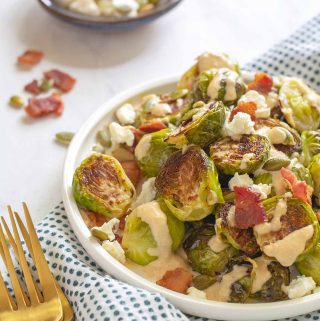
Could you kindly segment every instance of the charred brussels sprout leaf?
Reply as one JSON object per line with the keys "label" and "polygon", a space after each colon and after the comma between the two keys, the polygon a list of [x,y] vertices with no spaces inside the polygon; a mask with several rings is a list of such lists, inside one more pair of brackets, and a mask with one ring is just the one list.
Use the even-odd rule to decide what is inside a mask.
{"label": "charred brussels sprout leaf", "polygon": [[191,234],[185,239],[183,246],[188,258],[188,262],[189,262],[193,270],[198,272],[202,274],[214,276],[216,272],[220,272],[223,271],[230,258],[238,254],[237,250],[230,246],[227,247],[220,252],[216,252],[212,250],[208,244],[208,241],[215,235],[215,231],[214,224],[207,223],[197,229],[193,230]]}
{"label": "charred brussels sprout leaf", "polygon": [[191,146],[184,150],[178,151],[169,157],[167,161],[162,167],[156,179],[155,183],[158,197],[165,203],[168,208],[179,220],[186,221],[190,221],[199,220],[205,217],[211,213],[216,203],[223,203],[223,199],[217,173],[214,164],[200,147],[195,146]]}
{"label": "charred brussels sprout leaf", "polygon": [[320,154],[320,130],[316,130],[318,131],[306,131],[302,132],[301,139],[302,137],[302,146],[304,158],[304,165],[307,166],[309,165],[311,161],[313,156]]}
{"label": "charred brussels sprout leaf", "polygon": [[[319,128],[320,122],[320,117],[318,109],[320,104],[320,97],[313,91],[309,88],[302,82],[298,80],[289,80],[284,82],[280,89],[279,94],[279,98],[280,100],[282,113],[283,113],[287,122],[294,128],[301,132],[305,130],[314,130]],[[312,95],[312,101],[310,98]]]}
{"label": "charred brussels sprout leaf", "polygon": [[[176,251],[183,239],[185,231],[184,224],[167,211],[163,212],[163,208],[158,202],[154,201],[149,203],[143,204],[138,207],[127,216],[124,232],[123,231],[122,245],[128,258],[140,265],[146,265],[158,258],[158,252],[157,247],[159,246],[166,251]],[[156,237],[153,233],[161,234],[162,239],[160,240],[162,244],[157,243]],[[147,220],[150,220],[156,222],[153,226],[153,231]],[[170,239],[167,240],[162,238],[167,234]],[[150,217],[145,221],[144,220],[145,215],[146,216]]]}
{"label": "charred brussels sprout leaf", "polygon": [[182,76],[178,82],[177,87],[177,89],[185,89],[192,90],[193,85],[196,78],[198,74],[198,66],[199,65],[195,64],[189,68]]}
{"label": "charred brussels sprout leaf", "polygon": [[[236,173],[242,174],[247,173],[252,173],[260,167],[267,159],[269,154],[270,146],[268,139],[266,137],[258,135],[243,135],[239,142],[234,141],[229,137],[222,138],[210,145],[210,155],[219,170],[228,175],[233,175]],[[252,154],[252,156],[248,162],[243,167],[242,161],[244,154]]]}
{"label": "charred brussels sprout leaf", "polygon": [[303,275],[312,277],[317,284],[318,285],[320,285],[320,243],[318,243],[312,252],[311,252],[307,255],[301,260],[295,264],[299,272]]}
{"label": "charred brussels sprout leaf", "polygon": [[313,180],[310,172],[309,169],[301,165],[302,166],[298,165],[300,166],[293,166],[291,169],[292,172],[296,175],[297,179],[301,181],[305,181],[309,186],[313,187]]}
{"label": "charred brussels sprout leaf", "polygon": [[313,157],[309,166],[309,170],[313,180],[313,186],[314,188],[313,193],[316,197],[319,206],[320,202],[320,154],[317,155]]}
{"label": "charred brussels sprout leaf", "polygon": [[252,228],[246,229],[240,229],[236,227],[230,225],[230,220],[228,218],[229,212],[233,204],[229,202],[221,205],[217,211],[217,229],[218,233],[222,235],[226,240],[229,243],[235,248],[244,252],[249,256],[253,256],[258,253],[260,249],[258,245],[254,236]]}
{"label": "charred brussels sprout leaf", "polygon": [[[164,140],[171,131],[171,129],[163,129],[163,130],[145,135],[142,139],[138,144],[136,148],[136,158],[137,156],[139,166],[146,177],[155,177],[158,173],[162,165],[166,162],[167,158],[177,150],[173,145],[166,142]],[[137,151],[144,148],[146,148],[142,155]],[[147,148],[145,146],[141,146],[146,144],[146,141],[148,141]]]}
{"label": "charred brussels sprout leaf", "polygon": [[130,205],[132,200],[135,195],[135,188],[125,173],[121,165],[114,157],[100,154],[93,154],[84,160],[76,170],[73,177],[73,194],[78,204],[92,211],[103,215],[108,218],[119,217],[123,215]]}
{"label": "charred brussels sprout leaf", "polygon": [[[182,122],[178,128],[168,135],[167,139],[166,139],[168,143],[174,144],[178,146],[182,146],[188,144],[194,144],[203,147],[207,146],[211,142],[215,140],[220,136],[221,130],[225,121],[226,113],[226,107],[220,102],[215,103],[210,103],[201,108],[198,108],[191,118],[187,120]],[[193,113],[194,109],[191,110]]]}
{"label": "charred brussels sprout leaf", "polygon": [[200,290],[203,290],[207,288],[216,282],[216,278],[215,276],[207,275],[199,275],[193,278],[193,286],[196,288]]}

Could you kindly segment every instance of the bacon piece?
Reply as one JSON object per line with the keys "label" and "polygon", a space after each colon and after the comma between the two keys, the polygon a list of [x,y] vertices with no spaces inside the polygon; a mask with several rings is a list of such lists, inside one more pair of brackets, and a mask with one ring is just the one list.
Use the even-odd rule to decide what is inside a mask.
{"label": "bacon piece", "polygon": [[133,147],[137,147],[136,146],[139,142],[143,136],[145,134],[143,133],[138,129],[134,127],[130,127],[131,132],[134,134],[134,140]]}
{"label": "bacon piece", "polygon": [[267,94],[270,92],[273,85],[273,81],[272,77],[265,73],[256,73],[255,76],[254,80],[250,83],[248,85],[248,89],[250,90],[254,90],[260,93],[261,94]]}
{"label": "bacon piece", "polygon": [[37,80],[33,80],[33,81],[26,85],[25,84],[24,90],[35,95],[37,95],[41,93],[41,89],[39,85],[38,84]]}
{"label": "bacon piece", "polygon": [[297,179],[295,175],[292,171],[288,169],[283,167],[282,169],[281,167],[281,174],[282,176],[286,181],[289,186],[290,189],[297,183]]}
{"label": "bacon piece", "polygon": [[240,102],[231,112],[230,117],[230,121],[232,121],[235,115],[239,112],[241,112],[249,114],[251,116],[251,120],[253,121],[257,120],[256,119],[255,113],[257,109],[257,106],[255,102]]}
{"label": "bacon piece", "polygon": [[36,118],[44,116],[52,113],[57,115],[57,117],[61,115],[64,108],[64,104],[61,98],[57,93],[54,93],[49,96],[45,98],[38,98],[40,99],[35,98],[29,99],[28,105],[25,109],[29,116]]}
{"label": "bacon piece", "polygon": [[182,293],[186,293],[187,289],[188,289],[192,282],[192,276],[191,272],[183,268],[176,268],[175,270],[167,271],[162,278],[156,282],[159,285],[174,291]]}
{"label": "bacon piece", "polygon": [[167,128],[167,127],[163,122],[159,121],[155,121],[155,122],[143,124],[138,128],[145,133],[149,133],[156,132],[163,129]]}
{"label": "bacon piece", "polygon": [[72,77],[68,74],[56,69],[52,69],[52,70],[45,72],[44,73],[45,78],[48,79],[52,79],[54,82],[54,87],[59,89],[63,91],[64,92],[68,92],[72,89],[76,82],[76,79]]}
{"label": "bacon piece", "polygon": [[22,55],[17,58],[17,63],[22,66],[25,66],[30,67],[35,65],[39,63],[42,59],[44,54],[43,53],[43,52],[35,50],[26,50]]}
{"label": "bacon piece", "polygon": [[127,160],[129,161],[121,161],[120,163],[122,166],[129,179],[130,179],[134,186],[137,187],[141,177],[141,172],[139,167],[136,161],[132,160]]}
{"label": "bacon piece", "polygon": [[106,218],[103,216],[94,212],[90,211],[86,209],[80,209],[81,215],[85,223],[90,229],[96,226],[100,227],[101,226],[106,222]]}
{"label": "bacon piece", "polygon": [[265,210],[260,201],[260,194],[251,190],[250,188],[242,187],[234,187],[235,195],[235,223],[236,227],[242,229],[246,229],[255,225],[265,222],[267,218]]}

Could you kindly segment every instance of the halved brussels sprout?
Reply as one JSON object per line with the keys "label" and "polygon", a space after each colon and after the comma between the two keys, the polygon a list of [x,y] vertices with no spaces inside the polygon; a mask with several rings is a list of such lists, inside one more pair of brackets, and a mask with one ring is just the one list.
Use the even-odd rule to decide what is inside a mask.
{"label": "halved brussels sprout", "polygon": [[301,274],[310,277],[312,277],[315,282],[316,282],[319,287],[320,283],[320,243],[318,243],[315,247],[312,252],[308,253],[304,258],[295,264],[296,267]]}
{"label": "halved brussels sprout", "polygon": [[283,266],[279,263],[275,261],[268,261],[267,268],[271,275],[270,279],[264,284],[263,284],[261,289],[257,292],[250,295],[250,297],[260,302],[272,302],[284,300],[288,297],[284,291],[283,293],[283,286],[288,286],[290,282],[290,273],[289,268]]}
{"label": "halved brussels sprout", "polygon": [[286,80],[282,85],[279,92],[279,101],[280,99],[282,113],[284,114],[286,120],[293,128],[297,129],[300,133],[305,130],[314,130],[319,128],[320,122],[320,116],[319,112],[320,104],[320,97],[311,89],[307,86],[300,80]]}
{"label": "halved brussels sprout", "polygon": [[78,204],[92,211],[103,215],[110,218],[122,216],[126,211],[130,205],[135,195],[135,188],[125,173],[120,163],[112,156],[95,153],[84,160],[76,170],[73,177],[73,194]]}
{"label": "halved brussels sprout", "polygon": [[[252,173],[260,167],[268,158],[270,148],[270,144],[267,138],[263,136],[252,134],[254,135],[242,135],[242,136],[239,142],[233,140],[229,137],[225,137],[218,140],[210,145],[210,155],[219,170],[228,175],[234,175],[236,172],[240,174],[248,173]],[[242,161],[244,154],[252,154],[252,157],[248,160],[244,167]]]}
{"label": "halved brussels sprout", "polygon": [[[271,256],[270,251],[278,256],[272,255],[284,266],[288,266],[303,259],[315,246],[319,237],[319,226],[316,215],[310,205],[299,199],[291,198],[287,199],[279,196],[275,196],[266,200],[262,203],[266,211],[269,222],[254,226],[254,232],[257,242],[265,254]],[[290,237],[292,233],[308,227],[309,225],[311,227],[300,239],[299,245],[305,245],[299,254],[299,249],[290,247],[291,241],[278,243],[276,242],[281,241],[286,237]],[[275,219],[277,228],[272,228],[272,221],[275,216],[279,216]],[[288,256],[282,256],[286,252],[290,252]],[[281,208],[278,207],[281,200]],[[279,245],[272,247],[276,243]],[[310,233],[310,237],[306,236]],[[295,239],[299,239],[298,235]],[[280,218],[279,213],[281,213]]]}
{"label": "halved brussels sprout", "polygon": [[210,223],[206,223],[199,228],[195,229],[188,235],[183,244],[184,249],[187,255],[188,261],[191,266],[193,270],[203,274],[214,276],[216,272],[222,272],[230,259],[232,257],[240,253],[236,249],[231,246],[229,246],[219,252],[215,252],[208,244],[208,242],[215,234],[215,228],[214,224]]}
{"label": "halved brussels sprout", "polygon": [[179,219],[183,221],[190,221],[199,220],[210,214],[213,210],[215,204],[219,203],[223,203],[223,198],[216,169],[212,161],[200,147],[192,145],[183,150],[178,151],[169,157],[167,161],[162,167],[156,179],[155,183],[158,197],[162,199],[172,213]]}
{"label": "halved brussels sprout", "polygon": [[158,173],[162,165],[166,162],[167,158],[177,150],[175,146],[164,141],[164,140],[171,131],[172,130],[168,128],[157,132],[152,133],[145,135],[140,141],[136,147],[135,152],[136,157],[138,161],[139,166],[145,176],[150,177],[155,177]]}
{"label": "halved brussels sprout", "polygon": [[300,136],[296,130],[291,127],[287,124],[277,119],[271,119],[273,118],[266,119],[258,118],[255,123],[255,128],[259,133],[259,131],[263,131],[264,128],[278,128],[276,127],[282,128],[285,132],[287,136],[285,141],[281,144],[273,144],[274,147],[278,150],[290,156],[292,154],[295,152],[299,152],[301,149],[301,140]]}
{"label": "halved brussels sprout", "polygon": [[313,189],[314,187],[313,193],[315,196],[317,200],[318,205],[320,205],[320,154],[316,155],[315,155],[312,159],[308,169],[309,169],[313,182]]}
{"label": "halved brussels sprout", "polygon": [[307,166],[309,165],[311,161],[313,156],[320,154],[320,130],[315,130],[317,131],[306,131],[302,132],[301,139],[302,137],[302,147],[304,159],[304,165]]}
{"label": "halved brussels sprout", "polygon": [[226,68],[222,68],[218,69],[212,69],[201,72],[195,84],[194,94],[193,97],[194,101],[201,100],[207,102],[210,100],[221,101],[228,105],[235,103],[246,91],[246,86],[242,79],[236,72]]}
{"label": "halved brussels sprout", "polygon": [[166,209],[164,204],[160,205],[158,201],[153,201],[153,202],[142,204],[130,213],[127,217],[122,239],[122,246],[127,257],[139,265],[146,265],[155,260],[161,255],[168,255],[172,251],[176,251],[183,240],[185,231],[184,224],[175,217]]}
{"label": "halved brussels sprout", "polygon": [[182,122],[178,128],[168,135],[166,139],[168,142],[174,144],[178,146],[183,146],[189,144],[194,144],[203,147],[207,146],[210,143],[220,137],[221,130],[225,121],[226,115],[226,109],[224,105],[220,102],[214,102],[208,104],[201,108],[196,109],[196,111],[193,115],[193,117],[187,120]]}
{"label": "halved brussels sprout", "polygon": [[257,254],[260,250],[255,238],[252,228],[246,229],[240,229],[236,227],[231,226],[229,217],[229,212],[234,203],[229,202],[224,204],[219,207],[216,213],[216,217],[217,231],[223,238],[235,248],[244,252],[249,256],[253,256]]}
{"label": "halved brussels sprout", "polygon": [[313,180],[310,172],[308,168],[307,168],[302,165],[297,165],[299,166],[293,166],[292,165],[291,170],[296,176],[299,181],[304,181],[311,187],[313,187]]}

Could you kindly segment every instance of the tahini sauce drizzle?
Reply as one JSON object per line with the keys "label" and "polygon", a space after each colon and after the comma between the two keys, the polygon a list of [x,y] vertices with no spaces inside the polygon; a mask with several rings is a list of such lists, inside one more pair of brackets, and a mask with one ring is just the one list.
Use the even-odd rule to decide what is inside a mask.
{"label": "tahini sauce drizzle", "polygon": [[218,236],[219,235],[214,235],[214,236],[210,238],[207,244],[215,253],[218,253],[222,251],[228,247],[229,245],[221,240]]}
{"label": "tahini sauce drizzle", "polygon": [[268,265],[271,261],[263,256],[256,258],[255,261],[257,264],[257,266],[255,270],[255,277],[254,277],[252,286],[251,293],[255,293],[261,290],[263,286],[272,276],[269,270],[268,269]]}

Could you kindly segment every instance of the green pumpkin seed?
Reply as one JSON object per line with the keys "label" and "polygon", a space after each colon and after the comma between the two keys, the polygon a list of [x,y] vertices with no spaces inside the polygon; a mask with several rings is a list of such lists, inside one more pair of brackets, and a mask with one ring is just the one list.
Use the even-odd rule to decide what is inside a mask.
{"label": "green pumpkin seed", "polygon": [[24,105],[24,101],[23,101],[22,97],[15,95],[10,98],[9,103],[11,106],[16,108],[20,108]]}
{"label": "green pumpkin seed", "polygon": [[184,98],[188,93],[189,92],[188,89],[181,89],[179,90],[178,90],[170,94],[170,98],[174,100],[176,100],[180,98]]}
{"label": "green pumpkin seed", "polygon": [[204,106],[205,104],[203,101],[199,101],[195,103],[192,105],[192,108],[200,108]]}
{"label": "green pumpkin seed", "polygon": [[270,171],[276,171],[281,169],[282,167],[286,167],[290,164],[290,160],[288,159],[275,158],[271,158],[264,164],[262,168],[265,170]]}
{"label": "green pumpkin seed", "polygon": [[111,145],[111,141],[109,133],[105,130],[99,130],[96,135],[96,139],[98,143],[105,147],[110,147]]}
{"label": "green pumpkin seed", "polygon": [[108,236],[107,233],[106,233],[100,229],[96,227],[93,227],[91,230],[91,234],[95,237],[99,239],[101,241],[103,241],[108,240]]}
{"label": "green pumpkin seed", "polygon": [[69,145],[69,144],[74,136],[74,133],[70,132],[60,132],[55,135],[55,137],[57,142],[67,145]]}
{"label": "green pumpkin seed", "polygon": [[105,148],[99,143],[98,143],[92,147],[92,151],[99,153],[103,153],[105,152]]}

